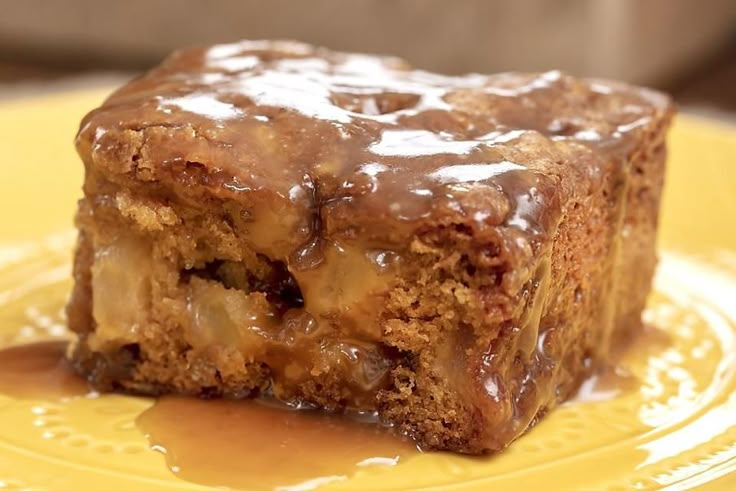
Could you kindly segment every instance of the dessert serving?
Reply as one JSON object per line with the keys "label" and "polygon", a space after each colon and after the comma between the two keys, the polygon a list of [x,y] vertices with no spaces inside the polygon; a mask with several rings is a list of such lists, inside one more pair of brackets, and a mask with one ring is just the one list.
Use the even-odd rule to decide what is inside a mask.
{"label": "dessert serving", "polygon": [[414,438],[423,447],[475,454],[501,449],[536,423],[544,414],[575,393],[581,382],[611,357],[612,347],[636,333],[656,262],[655,238],[665,156],[664,134],[673,111],[670,101],[659,93],[614,82],[578,79],[558,73],[450,77],[414,70],[399,59],[332,52],[297,42],[247,42],[178,51],[149,73],[127,84],[83,120],[76,144],[87,171],[77,218],[79,237],[74,267],[75,287],[67,309],[70,327],[79,337],[70,355],[75,366],[96,388],[146,394],[178,393],[206,397],[269,397],[297,407],[376,412],[379,419]]}

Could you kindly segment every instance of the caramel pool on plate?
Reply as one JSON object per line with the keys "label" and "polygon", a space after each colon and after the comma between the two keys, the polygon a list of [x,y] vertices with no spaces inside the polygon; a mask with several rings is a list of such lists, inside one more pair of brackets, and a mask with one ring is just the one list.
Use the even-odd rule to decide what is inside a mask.
{"label": "caramel pool on plate", "polygon": [[56,399],[83,395],[89,391],[86,382],[72,371],[64,356],[67,345],[67,341],[46,341],[11,347],[0,350],[0,394],[4,394],[21,399]]}
{"label": "caramel pool on plate", "polygon": [[311,489],[317,485],[346,479],[362,467],[375,465],[390,466],[419,452],[411,442],[391,434],[386,428],[374,423],[311,411],[300,411],[275,408],[251,401],[208,400],[171,396],[160,399],[153,407],[142,414],[137,421],[139,428],[146,433],[154,449],[163,453],[171,470],[186,480],[210,485],[240,488],[278,488]]}

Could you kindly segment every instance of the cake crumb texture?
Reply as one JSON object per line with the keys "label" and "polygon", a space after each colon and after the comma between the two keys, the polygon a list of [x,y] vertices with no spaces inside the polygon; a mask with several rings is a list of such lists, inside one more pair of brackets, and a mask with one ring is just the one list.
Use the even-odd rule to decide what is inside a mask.
{"label": "cake crumb texture", "polygon": [[154,395],[176,393],[205,397],[272,397],[292,405],[338,411],[353,409],[372,411],[426,448],[478,454],[501,450],[576,391],[582,381],[609,359],[612,346],[636,332],[656,264],[655,239],[666,152],[664,137],[674,108],[663,94],[614,82],[580,79],[559,73],[446,76],[420,71],[395,58],[340,53],[291,41],[245,41],[178,51],[153,70],[118,90],[82,121],[76,144],[87,174],[76,220],[79,234],[74,266],[75,287],[67,308],[70,328],[78,335],[71,361],[97,389]]}

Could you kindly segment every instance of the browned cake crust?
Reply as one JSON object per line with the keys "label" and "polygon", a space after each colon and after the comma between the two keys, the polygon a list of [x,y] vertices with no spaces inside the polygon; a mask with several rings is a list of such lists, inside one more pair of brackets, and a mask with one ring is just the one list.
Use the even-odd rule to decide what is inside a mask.
{"label": "browned cake crust", "polygon": [[637,329],[655,265],[655,234],[665,155],[664,132],[673,111],[666,96],[613,82],[574,79],[559,73],[448,77],[413,70],[397,59],[343,54],[289,42],[244,42],[177,52],[152,71],[122,88],[84,119],[76,142],[87,173],[76,222],[80,231],[74,271],[75,287],[68,308],[70,326],[79,336],[72,358],[78,370],[100,389],[155,394],[170,392],[227,397],[272,396],[289,403],[327,408],[372,410],[426,447],[474,454],[501,449],[572,393],[595,366],[605,362],[614,340]]}

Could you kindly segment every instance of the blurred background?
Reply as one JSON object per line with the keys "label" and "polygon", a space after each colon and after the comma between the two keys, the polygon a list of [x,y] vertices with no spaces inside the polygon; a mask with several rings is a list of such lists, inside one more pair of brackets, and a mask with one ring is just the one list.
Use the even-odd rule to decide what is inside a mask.
{"label": "blurred background", "polygon": [[671,91],[685,110],[736,122],[736,0],[289,0],[131,0],[115,2],[96,0],[0,0],[0,99],[71,88],[118,84],[151,66],[176,47],[229,41],[245,38],[288,38],[311,42],[336,49],[401,55],[421,68],[451,73],[517,70],[534,71],[558,68],[574,74],[616,78]]}

